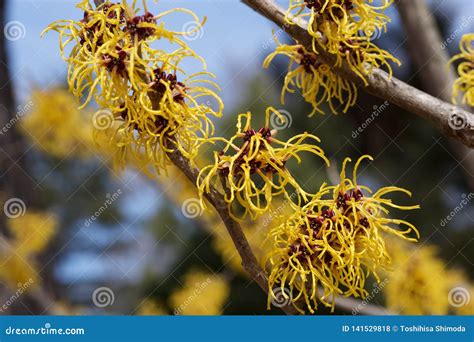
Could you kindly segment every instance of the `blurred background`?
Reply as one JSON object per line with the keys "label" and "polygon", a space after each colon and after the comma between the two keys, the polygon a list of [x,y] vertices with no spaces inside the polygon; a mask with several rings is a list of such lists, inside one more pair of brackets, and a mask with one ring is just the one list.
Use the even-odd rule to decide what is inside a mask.
{"label": "blurred background", "polygon": [[[0,22],[4,30],[1,38],[0,93],[0,204],[16,209],[0,218],[0,310],[2,314],[255,314],[282,314],[278,308],[267,310],[267,297],[240,269],[240,261],[224,229],[212,213],[202,213],[199,207],[189,208],[197,197],[187,182],[172,169],[169,178],[150,179],[132,168],[119,172],[113,168],[110,156],[94,148],[81,124],[93,107],[80,112],[66,90],[66,63],[60,59],[57,34],[51,33],[40,39],[40,34],[51,22],[62,19],[80,19],[83,15],[71,0],[5,0],[1,2]],[[369,282],[370,304],[383,306],[392,312],[403,314],[472,313],[473,241],[474,216],[473,173],[465,164],[474,158],[472,150],[460,157],[451,142],[425,121],[390,104],[361,92],[357,104],[347,114],[306,117],[311,110],[298,92],[286,96],[285,106],[280,103],[280,92],[288,61],[278,57],[267,71],[262,68],[263,59],[275,49],[271,31],[279,29],[237,0],[162,1],[149,7],[154,13],[178,6],[189,8],[200,17],[207,16],[207,24],[189,45],[204,58],[222,89],[220,94],[225,104],[224,117],[217,124],[218,134],[228,137],[234,133],[237,114],[249,111],[263,119],[266,107],[271,105],[290,113],[291,123],[280,135],[286,137],[307,131],[319,136],[326,153],[338,168],[345,158],[371,154],[375,161],[360,168],[360,180],[372,188],[394,185],[413,191],[413,199],[398,198],[401,203],[420,203],[421,209],[401,216],[419,227],[421,238],[414,251],[407,247],[393,247],[398,255],[416,255],[400,262],[392,274],[384,275],[387,287]],[[457,53],[459,41],[464,33],[474,32],[474,3],[470,0],[428,1],[450,55]],[[389,12],[392,22],[376,43],[398,57],[403,63],[400,68],[394,67],[394,76],[422,89],[420,78],[424,71],[414,66],[407,48],[407,36],[395,6]],[[309,158],[301,166],[292,168],[307,190],[315,191],[332,177],[318,160]],[[246,234],[259,255],[265,254],[264,234],[269,225],[263,217],[261,222],[246,224]],[[450,302],[450,293],[459,286],[467,300],[460,305]],[[177,15],[165,23],[172,28],[181,30],[184,20]],[[408,260],[420,259],[419,266],[407,267]],[[280,41],[289,43],[290,39],[281,33]],[[348,315],[355,312],[335,310]],[[277,1],[284,7],[288,1]]]}

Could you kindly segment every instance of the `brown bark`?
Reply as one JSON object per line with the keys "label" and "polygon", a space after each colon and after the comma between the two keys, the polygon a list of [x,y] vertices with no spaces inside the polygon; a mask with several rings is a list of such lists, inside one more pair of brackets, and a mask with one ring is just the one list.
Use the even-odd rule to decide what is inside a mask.
{"label": "brown bark", "polygon": [[[447,136],[453,138],[469,147],[474,147],[474,115],[462,108],[443,101],[403,82],[394,77],[390,78],[388,74],[382,70],[375,68],[367,78],[367,85],[363,84],[362,80],[344,63],[342,67],[334,67],[333,70],[345,78],[352,81],[356,84],[361,85],[363,90],[375,96],[393,103],[409,112],[417,115],[431,123]],[[305,46],[308,50],[312,50],[312,38],[306,30],[307,22],[299,19],[298,24],[290,25],[285,21],[285,11],[270,0],[241,0],[246,4],[279,26],[298,42]],[[334,65],[334,56],[321,49],[317,53],[321,61],[329,65]],[[464,124],[461,128],[454,126],[452,121],[463,120]]]}
{"label": "brown bark", "polygon": [[[417,75],[420,80],[424,89],[430,94],[446,102],[451,102],[451,94],[456,77],[456,75],[452,67],[448,67],[449,57],[447,49],[442,48],[442,38],[433,14],[431,14],[425,0],[399,0],[397,4],[407,35],[408,48],[415,66],[418,68]],[[454,139],[450,139],[450,145],[459,162],[463,167],[466,176],[466,180],[471,190],[474,190],[474,154],[473,149],[463,145]],[[470,110],[467,106],[463,109]],[[461,103],[461,99],[458,99],[458,103]]]}

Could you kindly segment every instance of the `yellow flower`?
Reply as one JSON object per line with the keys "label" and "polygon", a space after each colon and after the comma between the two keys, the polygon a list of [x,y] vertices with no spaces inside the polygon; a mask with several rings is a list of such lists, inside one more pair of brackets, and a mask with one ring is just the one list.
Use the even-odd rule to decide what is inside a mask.
{"label": "yellow flower", "polygon": [[[149,12],[143,0],[144,14],[139,15],[136,0],[130,8],[125,1],[121,3],[112,3],[108,1],[96,8],[87,0],[83,0],[76,6],[84,12],[84,17],[81,21],[69,20],[61,20],[50,25],[45,31],[56,30],[60,35],[60,51],[64,58],[69,63],[68,80],[71,89],[78,98],[86,97],[83,107],[94,97],[98,103],[113,110],[119,110],[121,106],[121,96],[129,96],[129,91],[138,90],[142,87],[148,87],[147,77],[152,74],[159,62],[164,62],[174,65],[182,58],[188,56],[196,56],[187,46],[181,38],[186,33],[167,30],[161,20],[167,15],[174,12],[184,12],[190,15],[198,28],[202,26],[195,14],[184,9],[176,9],[156,15]],[[151,44],[160,40],[166,40],[177,46],[176,50],[170,53],[152,48]],[[69,45],[73,45],[69,56],[65,56],[65,50]]]}
{"label": "yellow flower", "polygon": [[388,244],[388,249],[392,258],[392,265],[387,273],[388,281],[384,289],[385,296],[388,309],[397,314],[416,315],[440,315],[447,314],[449,309],[448,296],[452,280],[444,262],[437,257],[437,249],[433,246],[425,246],[413,248],[409,245],[402,242],[391,239]]}
{"label": "yellow flower", "polygon": [[461,92],[463,95],[462,102],[474,107],[474,33],[470,33],[463,36],[460,43],[460,53],[451,59],[450,64],[458,60],[462,60],[457,69],[459,76],[454,85],[453,90],[452,99],[453,103],[457,104],[457,98]]}
{"label": "yellow flower", "polygon": [[10,289],[16,291],[16,289],[21,288],[27,291],[38,286],[38,278],[35,264],[30,260],[14,252],[8,255],[0,255],[0,277],[7,285]]}
{"label": "yellow flower", "polygon": [[7,219],[6,226],[13,237],[7,242],[1,242],[7,246],[2,252],[0,256],[0,276],[8,285],[12,289],[20,288],[26,291],[31,287],[38,286],[37,266],[33,257],[44,250],[57,231],[57,221],[56,217],[47,213],[27,211],[23,216]]}
{"label": "yellow flower", "polygon": [[317,53],[317,45],[337,58],[336,66],[340,66],[343,61],[347,62],[352,70],[366,83],[366,75],[370,74],[372,68],[385,65],[388,69],[391,76],[392,70],[389,61],[401,64],[396,58],[386,51],[377,47],[371,40],[386,31],[386,27],[391,19],[383,12],[392,4],[394,0],[383,0],[380,5],[374,5],[373,1],[361,0],[340,1],[336,0],[291,0],[289,9],[286,14],[286,21],[290,24],[295,24],[298,18],[309,18],[308,32],[313,38],[313,50]]}
{"label": "yellow flower", "polygon": [[[214,163],[201,169],[197,184],[201,197],[201,201],[204,208],[203,194],[210,191],[210,185],[220,178],[226,189],[225,199],[229,206],[231,215],[237,219],[242,219],[249,215],[253,219],[265,212],[269,207],[274,197],[283,194],[287,199],[289,187],[298,195],[298,201],[306,199],[307,195],[285,165],[292,157],[299,163],[301,159],[299,154],[305,151],[321,157],[328,165],[329,163],[322,150],[315,144],[321,141],[313,135],[306,133],[297,135],[284,142],[275,138],[276,130],[270,129],[270,119],[284,120],[282,114],[270,106],[266,111],[265,126],[259,129],[252,128],[251,122],[252,116],[250,112],[238,115],[237,132],[230,140],[222,139],[226,144],[222,151],[214,153]],[[232,208],[235,201],[241,208]],[[312,144],[304,142],[312,139]]]}
{"label": "yellow flower", "polygon": [[21,119],[21,125],[26,137],[30,139],[35,145],[49,154],[61,158],[69,157],[74,151],[74,156],[89,157],[93,154],[93,143],[92,134],[91,113],[85,110],[78,110],[78,102],[67,90],[59,88],[44,91],[36,90],[32,92],[32,111]]}
{"label": "yellow flower", "polygon": [[390,260],[382,233],[389,233],[412,242],[417,239],[409,236],[413,233],[418,237],[418,232],[412,224],[403,220],[388,217],[390,208],[409,210],[418,208],[418,206],[404,206],[393,203],[391,199],[385,198],[386,193],[400,192],[410,195],[409,191],[395,187],[384,187],[374,193],[367,187],[358,184],[356,177],[358,165],[364,158],[373,159],[369,156],[363,156],[355,164],[352,180],[346,177],[346,167],[350,159],[345,159],[340,177],[340,184],[333,186],[322,185],[319,191],[309,203],[299,208],[282,224],[272,230],[271,237],[274,242],[274,249],[264,260],[264,264],[269,270],[269,289],[268,306],[274,300],[281,300],[281,296],[292,302],[296,309],[302,313],[307,309],[314,314],[319,301],[326,306],[334,308],[334,299],[338,296],[366,297],[367,292],[364,288],[367,276],[372,273],[379,282],[378,271],[387,267]]}
{"label": "yellow flower", "polygon": [[[144,13],[140,14],[135,0],[130,8],[125,1],[115,4],[108,1],[94,9],[88,0],[84,0],[77,6],[85,12],[82,21],[61,21],[51,24],[46,31],[54,30],[60,33],[60,50],[69,66],[68,79],[69,87],[77,98],[84,99],[82,108],[94,99],[101,108],[96,117],[95,128],[99,130],[114,128],[116,133],[109,140],[121,150],[115,165],[122,166],[128,162],[128,157],[134,157],[142,165],[153,164],[158,172],[170,164],[165,153],[178,148],[189,159],[194,158],[201,143],[213,134],[213,126],[209,116],[222,116],[223,105],[215,90],[218,86],[207,78],[214,76],[204,71],[189,76],[183,80],[177,79],[185,74],[179,66],[182,60],[189,57],[197,59],[205,66],[204,61],[189,48],[182,38],[195,32],[177,32],[166,29],[163,20],[169,14],[181,12],[190,16],[197,31],[203,25],[194,13],[186,9],[178,8],[155,15],[150,12],[143,0]],[[71,44],[73,50],[65,57],[65,50]],[[211,108],[212,101],[216,103],[216,109]],[[162,45],[169,47],[169,51],[163,50]]]}
{"label": "yellow flower", "polygon": [[58,222],[56,217],[48,213],[27,211],[25,215],[10,219],[7,220],[7,226],[12,235],[16,252],[23,255],[31,255],[41,252],[45,248],[57,231],[58,227]]}
{"label": "yellow flower", "polygon": [[59,158],[77,157],[86,158],[91,158],[99,154],[106,158],[119,154],[120,148],[114,133],[119,126],[101,129],[101,120],[100,113],[98,117],[89,108],[78,109],[79,104],[76,98],[65,89],[59,88],[53,88],[45,91],[37,90],[32,92],[31,112],[21,118],[21,127],[24,134],[33,144],[49,154]]}
{"label": "yellow flower", "polygon": [[195,270],[185,274],[183,287],[177,291],[173,292],[169,300],[170,306],[174,308],[174,314],[179,315],[218,315],[222,313],[223,306],[227,299],[230,292],[229,286],[226,280],[221,276]]}
{"label": "yellow flower", "polygon": [[167,311],[164,309],[162,304],[158,302],[154,301],[150,299],[146,299],[142,304],[139,309],[137,313],[138,315],[147,316],[167,315]]}
{"label": "yellow flower", "polygon": [[271,62],[276,56],[280,54],[288,56],[290,60],[281,95],[281,102],[284,103],[285,92],[294,93],[293,87],[300,89],[304,99],[313,106],[313,110],[309,116],[313,116],[316,112],[324,114],[321,108],[322,104],[327,103],[333,113],[338,113],[337,107],[344,105],[342,111],[346,112],[350,106],[354,105],[357,98],[357,88],[353,83],[334,73],[329,65],[323,63],[318,61],[318,55],[312,52],[307,51],[302,45],[282,45],[277,42],[278,46],[275,51],[266,58],[264,62],[264,67],[268,68]]}
{"label": "yellow flower", "polygon": [[[214,132],[214,126],[209,116],[220,117],[224,106],[216,93],[203,85],[212,85],[218,90],[217,85],[209,80],[200,76],[214,76],[211,74],[203,72],[189,76],[182,82],[177,79],[176,70],[168,70],[164,64],[161,68],[154,70],[154,75],[147,91],[140,94],[139,99],[133,98],[124,98],[125,104],[122,110],[113,114],[115,121],[118,125],[114,139],[117,145],[123,148],[124,154],[127,152],[143,165],[149,161],[159,170],[165,170],[170,163],[166,153],[172,151],[176,148],[192,161],[197,157],[198,149]],[[217,105],[217,110],[212,109],[210,105],[212,98]],[[126,165],[128,161],[124,158],[119,164]],[[207,99],[206,103],[200,103],[199,99]],[[137,100],[139,105],[134,104]]]}

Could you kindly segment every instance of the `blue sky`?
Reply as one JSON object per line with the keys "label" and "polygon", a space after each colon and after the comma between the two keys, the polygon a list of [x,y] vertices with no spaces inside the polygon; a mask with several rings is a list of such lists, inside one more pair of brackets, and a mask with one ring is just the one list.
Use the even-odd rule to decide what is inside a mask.
{"label": "blue sky", "polygon": [[[267,20],[260,16],[237,0],[160,0],[157,5],[149,1],[151,11],[156,12],[179,6],[193,10],[200,18],[207,16],[207,22],[199,39],[189,43],[207,61],[209,70],[216,74],[218,82],[223,89],[222,96],[229,108],[238,101],[245,80],[261,70],[261,59],[272,51],[272,29],[276,27]],[[23,38],[10,43],[10,51],[12,66],[11,75],[18,92],[19,102],[25,101],[32,86],[37,85],[46,86],[64,83],[66,66],[58,54],[57,34],[51,33],[41,39],[39,34],[51,22],[61,19],[81,18],[82,14],[75,6],[77,0],[9,0],[9,21],[19,21],[25,26],[25,33]],[[450,31],[455,31],[463,17],[474,16],[474,2],[470,0],[432,0],[433,5],[439,7],[439,11],[451,24]],[[174,29],[180,29],[189,19],[183,16],[174,15],[165,23]],[[474,28],[474,18],[463,30],[472,32]],[[392,27],[398,27],[397,13],[394,9]],[[286,1],[278,0],[282,5]]]}
{"label": "blue sky", "polygon": [[[236,95],[235,90],[245,79],[245,75],[252,75],[261,68],[260,61],[266,47],[271,40],[271,30],[273,25],[236,0],[222,1],[213,0],[199,1],[161,1],[156,5],[152,5],[149,9],[167,10],[172,6],[183,6],[196,12],[200,18],[207,15],[207,22],[199,39],[189,43],[207,61],[209,71],[215,73],[219,83],[223,89],[224,100],[230,100]],[[19,91],[19,96],[23,101],[33,85],[47,86],[64,83],[66,66],[58,54],[58,35],[53,32],[40,39],[40,33],[48,24],[56,20],[63,19],[82,18],[82,13],[74,7],[76,0],[16,0],[10,1],[9,14],[9,21],[20,21],[25,27],[25,37],[10,43],[10,50],[12,66],[11,74],[16,87]],[[166,22],[172,29],[181,29],[183,24],[187,22],[190,18],[180,15],[175,15]]]}

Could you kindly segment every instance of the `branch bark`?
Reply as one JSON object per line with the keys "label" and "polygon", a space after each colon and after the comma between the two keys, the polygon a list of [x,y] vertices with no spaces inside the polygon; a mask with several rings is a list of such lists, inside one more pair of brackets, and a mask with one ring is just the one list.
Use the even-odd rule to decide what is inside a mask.
{"label": "branch bark", "polygon": [[[451,92],[456,79],[456,75],[452,67],[447,67],[450,58],[447,49],[443,49],[441,45],[442,39],[440,32],[425,0],[399,0],[397,4],[399,12],[407,34],[408,44],[408,48],[414,64],[420,70],[417,74],[425,90],[432,95],[446,102],[451,101]],[[450,144],[453,151],[460,160],[460,164],[464,166],[467,181],[471,189],[474,189],[474,155],[473,150],[461,144],[453,139],[451,139]],[[464,106],[465,110],[469,110],[468,106]],[[461,103],[460,97],[457,103]]]}
{"label": "branch bark", "polygon": [[[375,68],[367,78],[368,86],[364,85],[361,79],[345,64],[339,68],[334,67],[334,71],[349,80],[362,87],[368,93],[393,103],[402,108],[427,120],[447,136],[451,137],[469,147],[474,148],[474,118],[473,114],[459,107],[443,101],[403,82],[394,77],[390,78],[388,74],[382,70]],[[298,20],[298,24],[290,25],[285,21],[285,11],[280,7],[269,0],[240,0],[244,3],[280,27],[293,38],[308,49],[312,51],[312,37],[306,32],[307,22],[303,20]],[[330,65],[334,65],[334,57],[320,49],[317,54],[321,61]],[[455,124],[461,120],[464,124],[459,129]]]}

